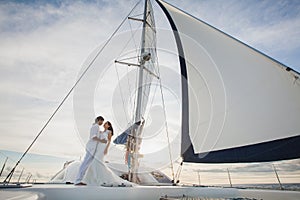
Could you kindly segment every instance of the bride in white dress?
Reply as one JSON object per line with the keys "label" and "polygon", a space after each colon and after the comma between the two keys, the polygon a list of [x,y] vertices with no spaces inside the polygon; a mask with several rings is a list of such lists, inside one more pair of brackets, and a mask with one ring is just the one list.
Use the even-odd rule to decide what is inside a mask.
{"label": "bride in white dress", "polygon": [[105,145],[105,143],[98,143],[97,146],[96,152],[94,156],[94,158],[87,171],[83,179],[88,185],[106,186],[117,185],[122,185],[127,186],[133,183],[131,183],[125,180],[124,180],[118,176],[109,169],[104,162],[104,156],[107,154],[113,133],[113,129],[111,123],[108,121],[104,123],[104,131],[99,132],[99,139],[104,139],[108,141]]}

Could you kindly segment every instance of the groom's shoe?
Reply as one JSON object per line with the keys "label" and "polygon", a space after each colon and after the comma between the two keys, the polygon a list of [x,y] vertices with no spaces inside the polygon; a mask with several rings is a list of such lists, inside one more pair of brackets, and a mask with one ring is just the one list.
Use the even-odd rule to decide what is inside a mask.
{"label": "groom's shoe", "polygon": [[76,183],[75,186],[86,186],[88,184],[84,183],[80,182],[81,183]]}

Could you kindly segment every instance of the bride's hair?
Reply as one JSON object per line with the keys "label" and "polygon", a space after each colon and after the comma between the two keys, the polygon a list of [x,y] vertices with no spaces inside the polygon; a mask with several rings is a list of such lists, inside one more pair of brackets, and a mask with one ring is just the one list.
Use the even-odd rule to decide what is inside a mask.
{"label": "bride's hair", "polygon": [[106,122],[109,126],[108,130],[110,130],[113,136],[114,133],[113,128],[111,122],[108,121]]}

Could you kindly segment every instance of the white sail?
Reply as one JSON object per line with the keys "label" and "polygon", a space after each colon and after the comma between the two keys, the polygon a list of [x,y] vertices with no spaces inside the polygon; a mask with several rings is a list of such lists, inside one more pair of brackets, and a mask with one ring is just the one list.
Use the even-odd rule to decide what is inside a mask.
{"label": "white sail", "polygon": [[[233,149],[280,140],[287,142],[293,142],[294,146],[299,143],[300,129],[300,87],[299,74],[289,68],[213,27],[174,7],[162,1],[157,0],[167,16],[173,29],[181,59],[182,74],[187,80],[186,87],[183,80],[183,128],[183,139],[185,143],[189,141],[184,139],[184,134],[188,134],[195,154],[222,151],[228,149]],[[248,155],[244,156],[252,156],[249,161],[272,160],[272,158],[255,158],[256,155]],[[229,162],[239,162],[238,155],[231,155]],[[298,149],[291,149],[287,152],[299,157]],[[287,159],[286,155],[279,155],[273,159]],[[269,151],[259,146],[260,151]],[[189,144],[185,144],[183,148],[189,148]],[[293,141],[286,141],[287,138],[293,138]],[[242,161],[248,161],[247,158],[243,158]],[[264,153],[252,151],[257,154]],[[276,146],[281,145],[279,142]]]}

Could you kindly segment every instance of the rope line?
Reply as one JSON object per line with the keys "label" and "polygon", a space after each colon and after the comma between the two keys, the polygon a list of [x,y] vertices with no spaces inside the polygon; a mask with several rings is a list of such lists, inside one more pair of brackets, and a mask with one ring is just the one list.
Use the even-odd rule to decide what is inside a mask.
{"label": "rope line", "polygon": [[117,75],[119,90],[123,106],[124,116],[125,114],[126,121],[128,124],[128,119],[126,110],[125,105],[124,95],[123,94],[120,82],[120,78],[119,73],[116,66],[116,62],[115,65],[115,70]]}
{"label": "rope line", "polygon": [[[120,81],[120,77],[118,69],[116,63],[115,64],[115,70],[117,75],[119,90],[122,102],[123,107],[123,111],[126,119],[127,124],[129,124],[131,120],[129,120],[127,114],[126,110],[124,97]],[[120,57],[123,52],[124,52],[126,48],[129,44],[132,39],[134,42],[135,48],[136,46],[135,42],[134,37],[136,34],[138,30],[137,28],[133,33],[133,31],[130,22],[129,23],[131,32],[131,36],[122,49],[117,57]],[[136,56],[127,58],[119,59],[118,60],[118,61],[127,60],[131,59],[138,58],[137,54]],[[127,77],[127,82],[129,90],[130,95],[131,93],[130,85],[129,83],[129,79],[127,75]],[[128,72],[128,66],[127,68],[127,74],[128,74],[129,70]],[[137,50],[136,51],[137,53]]]}
{"label": "rope line", "polygon": [[28,152],[39,137],[43,132],[44,130],[48,125],[58,111],[67,99],[86,73],[91,67],[95,61],[109,43],[124,23],[128,17],[133,11],[141,1],[138,1],[136,4],[129,13],[123,20],[121,23],[108,39],[103,46],[99,51],[94,58],[80,76],[72,87],[67,94],[63,99],[56,109],[54,111],[50,117],[46,122],[42,128],[29,146],[20,158],[8,175],[4,181],[9,183],[10,182],[6,180],[9,180],[10,176],[12,176],[16,168],[24,157]]}
{"label": "rope line", "polygon": [[134,43],[135,48],[136,52],[136,55],[138,55],[138,50],[134,35],[138,32],[136,31],[140,29],[135,29],[137,30],[133,33],[132,25],[131,24],[130,20],[128,20],[130,29],[131,31],[131,36]]}
{"label": "rope line", "polygon": [[[172,155],[171,150],[170,140],[169,133],[168,129],[169,130],[167,121],[166,110],[165,102],[163,92],[161,77],[159,80],[159,82],[161,95],[162,101],[163,110],[166,130],[167,139],[168,143],[169,157],[171,164],[170,162],[171,167],[171,171],[173,180],[175,182],[174,168]],[[158,68],[158,74],[160,78],[160,71],[158,66],[157,70]],[[157,62],[158,64],[158,59]]]}

